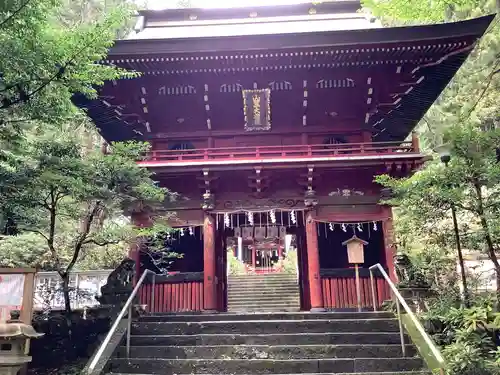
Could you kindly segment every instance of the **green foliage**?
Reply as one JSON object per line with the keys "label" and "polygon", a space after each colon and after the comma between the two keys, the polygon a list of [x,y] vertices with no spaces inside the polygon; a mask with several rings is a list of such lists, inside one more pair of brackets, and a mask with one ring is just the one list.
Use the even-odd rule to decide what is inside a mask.
{"label": "green foliage", "polygon": [[236,256],[234,254],[234,249],[230,248],[228,248],[227,255],[227,260],[229,268],[229,274],[232,275],[245,275],[246,273],[246,268],[244,263],[238,260]]}
{"label": "green foliage", "polygon": [[277,268],[281,268],[281,271],[286,274],[297,274],[298,266],[297,250],[292,250],[288,251],[283,259],[280,259],[276,265]]}
{"label": "green foliage", "polygon": [[125,244],[138,235],[145,235],[147,231],[134,229],[125,217],[120,217],[123,207],[132,207],[136,204],[153,206],[162,202],[167,191],[154,185],[149,170],[137,166],[136,159],[147,150],[147,145],[131,143],[114,144],[111,153],[105,155],[98,150],[82,153],[78,135],[68,132],[59,132],[37,138],[26,139],[23,144],[27,161],[18,164],[10,183],[4,186],[4,209],[8,212],[20,231],[35,234],[45,241],[44,254],[48,254],[52,268],[58,271],[64,283],[68,281],[68,274],[78,262],[87,256],[92,260],[92,249],[114,245],[123,248]]}
{"label": "green foliage", "polygon": [[[4,236],[0,241],[0,267],[36,268],[42,271],[57,271],[54,261],[47,246],[46,240],[38,234],[30,232],[25,232],[18,235]],[[75,269],[80,270],[112,269],[116,267],[127,254],[128,249],[125,243],[119,243],[117,244],[110,244],[103,246],[89,245],[82,254],[75,265]],[[67,264],[71,259],[71,248],[62,248],[60,256],[63,262]],[[75,232],[76,228],[66,230]]]}
{"label": "green foliage", "polygon": [[53,270],[54,266],[48,253],[44,239],[35,233],[26,233],[16,236],[9,236],[3,237],[0,241],[0,267],[11,267],[15,268],[30,267],[46,270]]}
{"label": "green foliage", "polygon": [[449,144],[451,152],[451,160],[446,167],[438,159],[428,164],[426,168],[405,179],[396,179],[384,175],[376,180],[383,185],[392,189],[393,197],[386,202],[398,206],[396,227],[399,231],[400,243],[410,252],[427,253],[426,259],[433,259],[432,255],[441,253],[442,257],[434,257],[434,260],[444,260],[452,254],[455,248],[450,215],[451,206],[457,207],[459,214],[461,240],[464,248],[485,253],[493,263],[498,275],[500,275],[500,266],[496,255],[500,244],[498,224],[500,217],[500,164],[497,159],[497,148],[500,143],[500,129],[482,130],[471,124],[449,127],[444,135]]}
{"label": "green foliage", "polygon": [[[377,181],[393,190],[394,198],[387,202],[396,206],[395,224],[398,246],[409,254],[433,286],[439,298],[433,304],[427,323],[436,332],[435,339],[442,345],[449,366],[448,373],[453,375],[496,374],[500,372],[498,365],[498,351],[491,350],[492,342],[491,325],[499,325],[490,300],[487,304],[477,302],[469,309],[462,308],[457,286],[456,263],[456,249],[450,210],[453,204],[457,209],[459,229],[463,249],[485,253],[496,267],[498,284],[500,289],[500,267],[496,254],[500,250],[499,209],[500,166],[498,160],[500,105],[498,98],[500,87],[500,21],[497,17],[457,75],[424,117],[417,128],[423,148],[429,151],[445,142],[451,144],[451,159],[448,168],[435,159],[410,178],[398,180],[383,175]],[[362,4],[389,25],[401,25],[455,21],[493,13],[498,9],[499,0],[438,0],[430,2],[394,0],[364,0]]]}
{"label": "green foliage", "polygon": [[443,353],[447,362],[447,370],[450,375],[466,375],[473,374],[484,375],[497,374],[500,369],[497,364],[498,359],[496,335],[500,328],[499,321],[500,314],[494,311],[495,300],[491,298],[478,298],[470,308],[456,307],[450,307],[448,298],[445,303],[439,299],[432,304],[429,312],[423,316],[433,336],[434,341],[443,347]]}
{"label": "green foliage", "polygon": [[122,4],[113,8],[93,19],[84,19],[68,27],[60,27],[58,16],[61,11],[62,2],[57,0],[39,0],[35,1],[10,0],[0,3],[0,42],[2,49],[0,56],[0,116],[2,123],[28,119],[35,119],[50,122],[71,118],[77,111],[70,100],[74,93],[81,93],[91,96],[96,96],[96,85],[102,85],[106,80],[135,76],[116,67],[97,64],[96,62],[104,58],[108,48],[112,45],[116,32],[130,16],[130,9]]}

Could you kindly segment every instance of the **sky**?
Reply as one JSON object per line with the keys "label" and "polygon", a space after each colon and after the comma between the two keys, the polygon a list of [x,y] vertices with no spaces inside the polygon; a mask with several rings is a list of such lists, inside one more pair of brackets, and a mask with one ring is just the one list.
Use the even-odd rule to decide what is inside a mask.
{"label": "sky", "polygon": [[[191,0],[190,3],[194,8],[227,8],[251,6],[278,5],[291,4],[310,2],[306,0]],[[155,9],[176,8],[177,6],[178,0],[147,0],[147,9]]]}

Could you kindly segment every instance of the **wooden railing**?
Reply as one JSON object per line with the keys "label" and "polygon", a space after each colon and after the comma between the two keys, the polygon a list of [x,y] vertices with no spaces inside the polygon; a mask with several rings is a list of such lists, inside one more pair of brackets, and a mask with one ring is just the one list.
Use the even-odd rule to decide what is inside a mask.
{"label": "wooden railing", "polygon": [[369,155],[378,155],[400,153],[413,153],[419,151],[416,142],[381,142],[379,143],[324,144],[316,145],[290,145],[268,146],[242,147],[218,148],[193,149],[181,150],[153,150],[147,155],[146,160],[140,162],[140,164],[154,164],[154,162],[175,162],[198,161],[254,160],[278,158],[282,160],[300,158],[310,158],[344,156]]}
{"label": "wooden railing", "polygon": [[[321,278],[323,301],[324,307],[328,309],[353,309],[357,308],[357,296],[355,275],[353,269],[321,269]],[[373,303],[369,272],[368,269],[359,269],[360,279],[361,307],[373,309]],[[390,290],[382,276],[376,273],[375,278],[375,296],[378,309],[384,302],[390,298]]]}

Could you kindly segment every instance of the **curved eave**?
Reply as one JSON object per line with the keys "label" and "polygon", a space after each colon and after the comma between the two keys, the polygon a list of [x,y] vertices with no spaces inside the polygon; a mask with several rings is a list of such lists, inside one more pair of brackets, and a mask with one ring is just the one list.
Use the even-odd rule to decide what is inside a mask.
{"label": "curved eave", "polygon": [[448,58],[440,64],[432,67],[425,68],[418,72],[418,75],[424,77],[422,83],[418,85],[408,94],[403,99],[400,106],[396,107],[383,116],[383,121],[374,124],[373,130],[374,136],[374,141],[378,142],[393,141],[403,141],[415,127],[450,82],[471,51],[467,51]]}
{"label": "curved eave", "polygon": [[495,16],[489,15],[477,18],[453,23],[389,28],[380,28],[356,30],[339,30],[324,32],[304,32],[293,34],[271,34],[219,37],[208,37],[165,39],[130,39],[117,41],[109,52],[110,59],[115,55],[127,55],[132,56],[141,55],[171,53],[197,53],[242,51],[312,47],[332,47],[345,45],[368,44],[378,44],[396,42],[404,42],[445,39],[452,37],[469,36],[474,35],[480,38]]}
{"label": "curved eave", "polygon": [[74,104],[85,111],[89,117],[93,120],[103,138],[109,141],[117,141],[138,140],[142,139],[141,135],[136,132],[141,132],[136,125],[130,125],[118,117],[114,109],[105,105],[101,100],[92,100],[81,94],[76,94],[71,98]]}
{"label": "curved eave", "polygon": [[[187,40],[130,40],[118,41],[110,51],[109,58],[116,56],[147,57],[153,55],[186,52],[218,52],[230,49],[243,51],[244,50],[274,48],[282,49],[303,47],[352,45],[361,44],[382,44],[402,42],[430,40],[444,41],[451,39],[480,39],[495,16],[490,15],[470,20],[448,24],[336,32],[320,33],[305,33],[293,35],[264,35],[245,37],[211,38],[198,38]],[[370,123],[374,127],[375,141],[403,141],[446,87],[470,53],[470,48],[464,51],[447,57],[437,64],[421,69],[415,74],[415,78],[424,77],[423,82],[402,98],[401,104],[376,115]],[[77,95],[72,99],[76,105],[86,110],[88,114],[94,121],[105,139],[116,141],[135,139],[142,139],[146,131],[145,124],[133,122],[128,123],[116,113],[116,109],[105,104],[103,100],[90,100],[82,95]],[[238,42],[229,43],[229,39]]]}

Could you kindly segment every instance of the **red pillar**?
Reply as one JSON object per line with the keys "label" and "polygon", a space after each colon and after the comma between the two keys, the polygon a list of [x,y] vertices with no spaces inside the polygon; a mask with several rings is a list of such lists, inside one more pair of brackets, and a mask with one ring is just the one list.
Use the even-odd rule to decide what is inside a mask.
{"label": "red pillar", "polygon": [[216,279],[216,267],[215,244],[215,231],[214,218],[209,214],[205,214],[203,231],[204,241],[204,311],[217,311]]}
{"label": "red pillar", "polygon": [[395,237],[394,232],[393,221],[392,208],[388,206],[384,206],[384,218],[387,218],[383,223],[383,232],[385,252],[386,265],[388,270],[389,276],[393,282],[397,282],[397,276],[395,271],[394,262],[394,256],[396,251],[396,247],[394,243]]}
{"label": "red pillar", "polygon": [[[140,258],[140,251],[143,245],[144,238],[138,237],[134,242],[130,244],[128,256],[131,259],[135,261],[135,266],[136,270],[134,278],[134,286],[141,275]],[[134,212],[131,216],[132,224],[137,227],[142,228],[146,228],[152,226],[153,222],[151,216],[146,212]]]}
{"label": "red pillar", "polygon": [[306,217],[306,236],[307,248],[308,270],[309,287],[310,293],[311,311],[315,312],[325,311],[323,304],[322,288],[321,284],[319,254],[318,239],[317,226],[312,213],[310,211]]}

